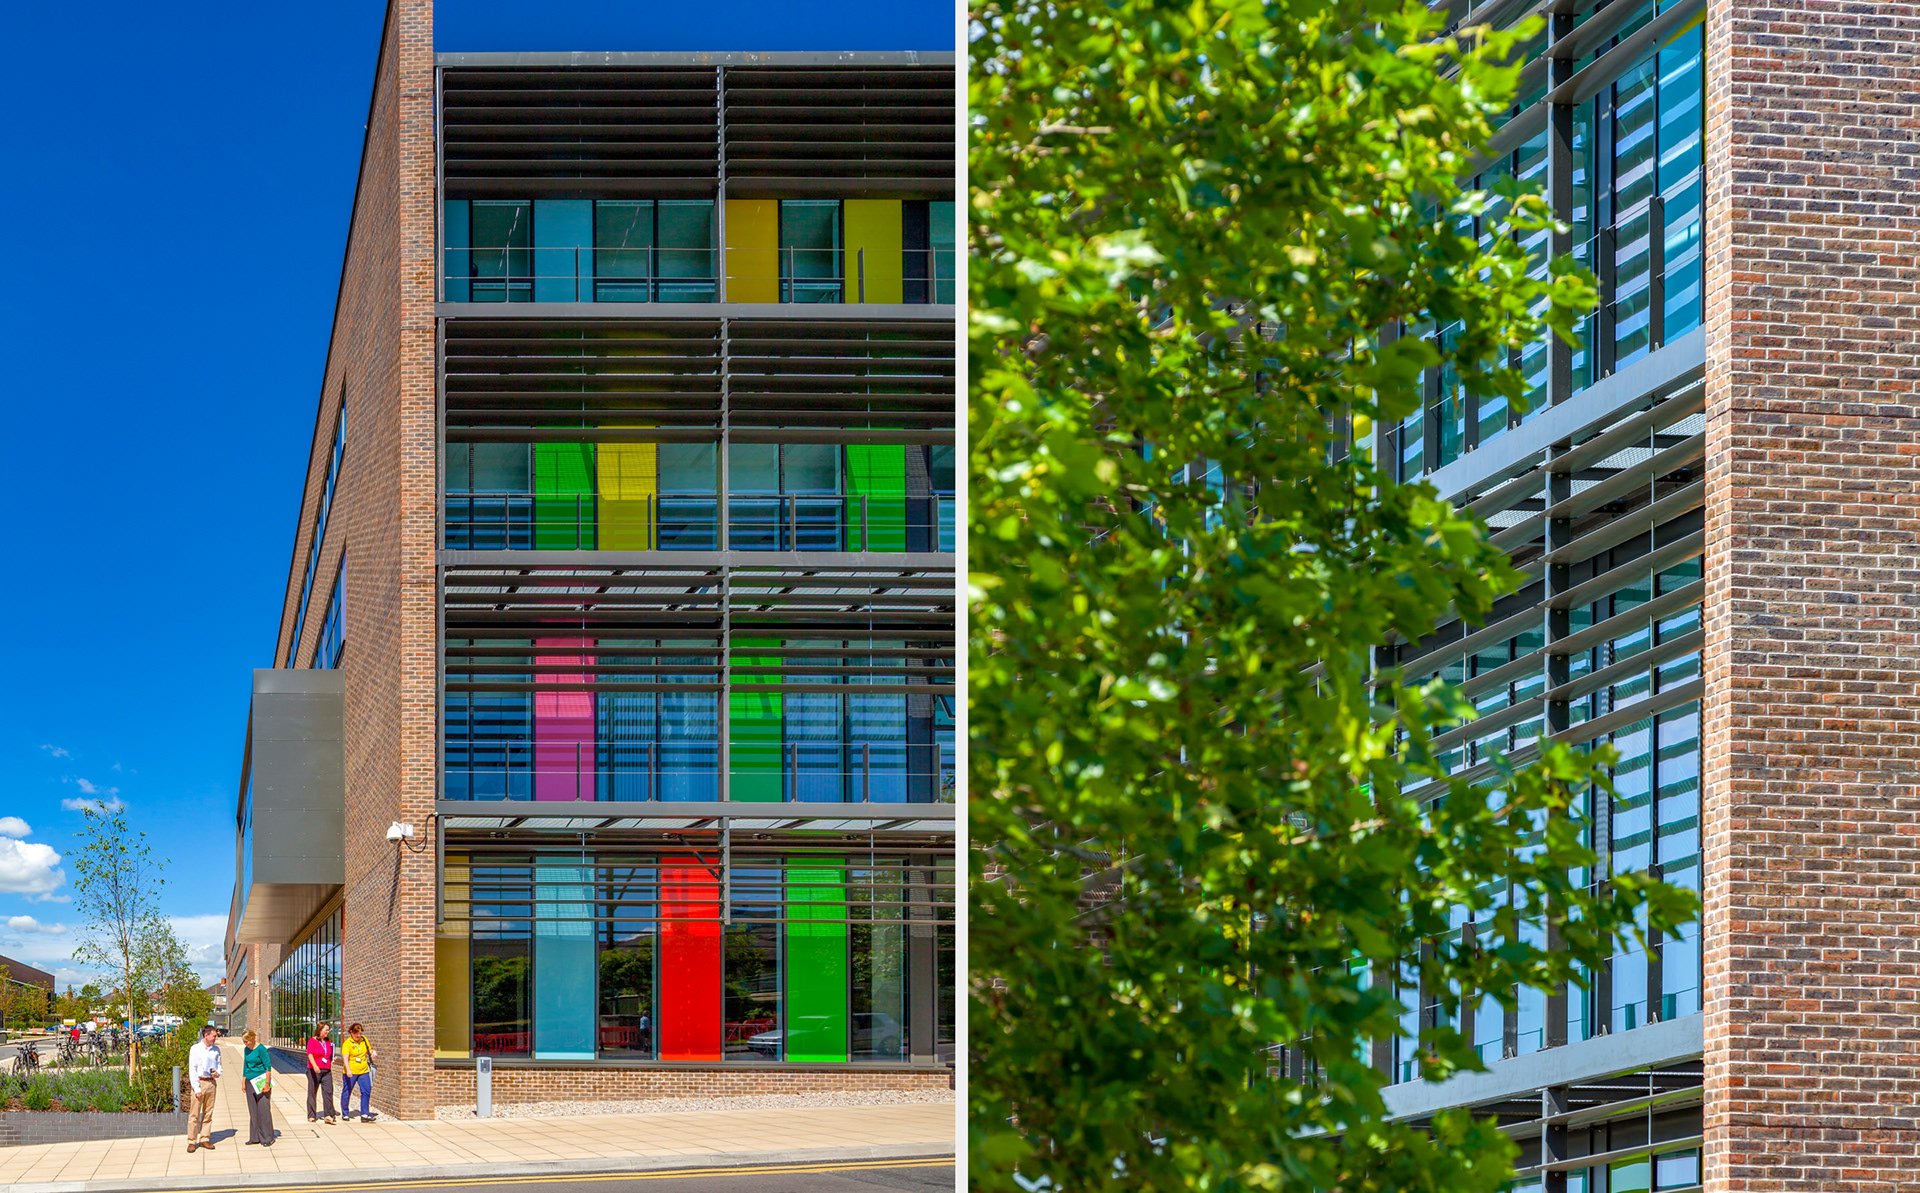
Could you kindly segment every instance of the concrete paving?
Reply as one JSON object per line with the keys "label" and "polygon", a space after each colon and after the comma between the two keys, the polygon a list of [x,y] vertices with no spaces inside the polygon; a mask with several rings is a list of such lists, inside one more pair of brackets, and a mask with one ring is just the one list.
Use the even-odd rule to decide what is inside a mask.
{"label": "concrete paving", "polygon": [[476,1120],[307,1123],[305,1115],[306,1080],[301,1072],[282,1073],[272,1096],[277,1139],[271,1147],[246,1144],[247,1115],[238,1043],[223,1041],[223,1080],[214,1113],[214,1149],[187,1153],[184,1135],[112,1141],[34,1145],[0,1149],[0,1190],[17,1193],[33,1190],[89,1191],[320,1183],[341,1178],[388,1179],[540,1172],[633,1171],[673,1167],[953,1154],[956,1136],[956,1107],[952,1102],[879,1106]]}

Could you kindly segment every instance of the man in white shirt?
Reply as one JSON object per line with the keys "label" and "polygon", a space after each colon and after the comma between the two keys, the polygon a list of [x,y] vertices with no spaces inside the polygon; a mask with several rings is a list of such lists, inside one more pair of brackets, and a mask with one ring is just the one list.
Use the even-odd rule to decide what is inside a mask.
{"label": "man in white shirt", "polygon": [[212,1150],[211,1132],[212,1114],[217,1092],[217,1081],[221,1073],[221,1052],[216,1042],[217,1029],[209,1023],[202,1030],[200,1040],[189,1049],[188,1072],[191,1097],[187,1152],[191,1153],[202,1147]]}

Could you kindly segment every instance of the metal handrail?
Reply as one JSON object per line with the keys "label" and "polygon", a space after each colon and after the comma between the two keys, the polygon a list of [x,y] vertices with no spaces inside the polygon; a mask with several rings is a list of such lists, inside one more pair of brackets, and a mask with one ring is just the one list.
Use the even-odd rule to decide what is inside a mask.
{"label": "metal handrail", "polygon": [[[569,246],[544,248],[536,246],[446,247],[443,270],[450,301],[716,302],[719,270],[725,249]],[[782,303],[810,301],[845,302],[850,287],[858,304],[867,302],[867,249],[854,249],[854,272],[848,276],[845,249],[809,249],[785,246],[775,250],[777,275],[728,272],[729,281],[775,282]],[[957,281],[956,249],[902,249],[902,302],[917,305],[937,302],[940,288]],[[603,272],[604,266],[638,258],[641,272]],[[566,272],[551,272],[554,255],[570,255],[572,269]],[[565,296],[539,297],[553,283],[565,284]],[[476,285],[499,298],[475,299]],[[908,266],[924,264],[924,275],[911,275]],[[465,298],[454,298],[454,288],[465,289]],[[691,294],[665,296],[678,289]]]}
{"label": "metal handrail", "polygon": [[[449,549],[604,550],[608,529],[620,528],[622,539],[638,539],[645,545],[618,549],[713,549],[719,517],[718,499],[701,494],[649,494],[642,498],[621,500],[620,505],[642,504],[639,516],[610,516],[597,495],[475,490],[444,495],[447,541]],[[899,497],[898,514],[874,509],[874,498],[863,494],[798,494],[736,492],[729,496],[729,536],[732,549],[746,551],[954,551],[955,494],[922,494]]]}

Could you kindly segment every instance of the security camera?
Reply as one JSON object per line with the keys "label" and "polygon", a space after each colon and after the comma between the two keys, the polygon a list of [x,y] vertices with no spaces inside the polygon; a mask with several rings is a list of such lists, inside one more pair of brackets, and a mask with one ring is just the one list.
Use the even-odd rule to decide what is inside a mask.
{"label": "security camera", "polygon": [[406,839],[412,838],[415,834],[414,826],[410,823],[391,822],[386,835],[387,840],[396,842]]}

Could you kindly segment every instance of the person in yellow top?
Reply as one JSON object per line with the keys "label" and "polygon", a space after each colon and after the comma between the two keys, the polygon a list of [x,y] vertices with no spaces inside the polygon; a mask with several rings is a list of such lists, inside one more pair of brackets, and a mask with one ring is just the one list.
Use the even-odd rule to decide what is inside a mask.
{"label": "person in yellow top", "polygon": [[370,1111],[370,1097],[374,1063],[378,1053],[364,1036],[362,1025],[356,1022],[349,1026],[347,1039],[341,1043],[341,1051],[345,1062],[340,1109],[342,1116],[352,1122],[351,1097],[357,1083],[361,1093],[361,1110],[359,1122],[372,1122],[377,1117]]}

